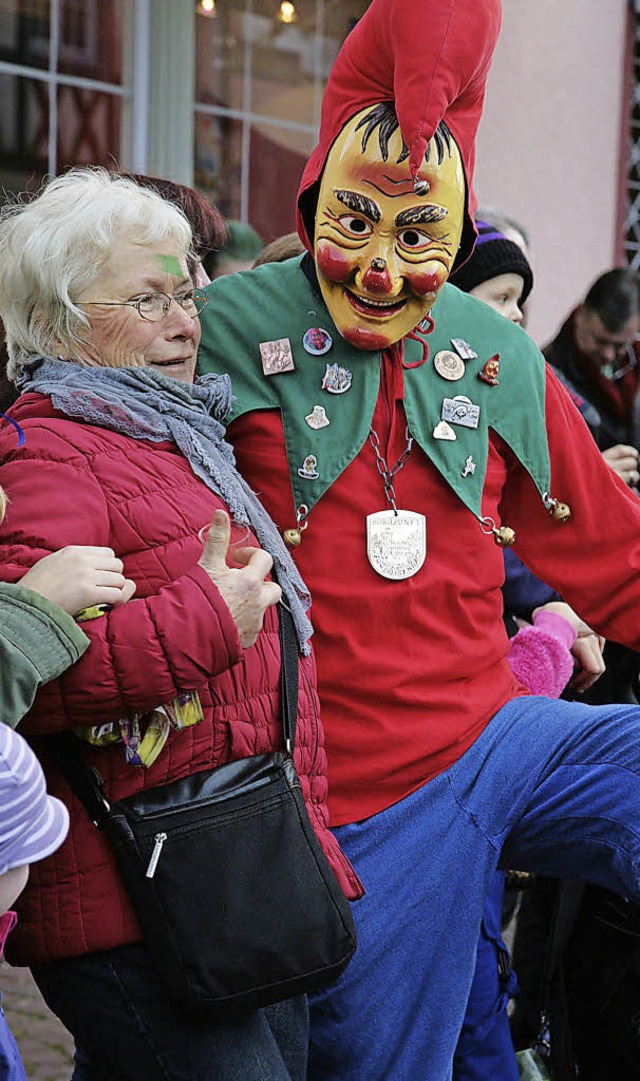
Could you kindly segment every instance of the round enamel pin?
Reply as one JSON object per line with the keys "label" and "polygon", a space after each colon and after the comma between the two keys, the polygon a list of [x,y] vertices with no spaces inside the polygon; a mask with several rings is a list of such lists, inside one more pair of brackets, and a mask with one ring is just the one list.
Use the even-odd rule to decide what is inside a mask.
{"label": "round enamel pin", "polygon": [[308,354],[319,356],[326,354],[331,348],[333,343],[331,335],[325,330],[319,327],[314,327],[307,330],[304,335],[302,341],[303,347]]}
{"label": "round enamel pin", "polygon": [[437,373],[443,378],[449,381],[458,381],[465,373],[465,365],[460,356],[449,350],[441,350],[434,356],[434,367]]}

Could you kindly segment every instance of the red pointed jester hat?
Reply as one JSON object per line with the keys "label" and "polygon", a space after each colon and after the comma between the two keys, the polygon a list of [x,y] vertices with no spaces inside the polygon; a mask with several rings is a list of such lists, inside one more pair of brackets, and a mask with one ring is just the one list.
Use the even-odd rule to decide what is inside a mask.
{"label": "red pointed jester hat", "polygon": [[313,253],[313,221],[318,183],[331,147],[346,123],[366,106],[393,100],[403,139],[409,150],[408,168],[412,177],[416,178],[428,144],[440,122],[445,121],[460,151],[467,184],[466,213],[457,266],[469,256],[475,239],[473,220],[476,204],[472,188],[476,133],[481,115],[487,77],[501,22],[501,0],[375,0],[344,42],[333,68],[324,92],[319,143],[305,167],[298,194],[298,232],[305,246]]}

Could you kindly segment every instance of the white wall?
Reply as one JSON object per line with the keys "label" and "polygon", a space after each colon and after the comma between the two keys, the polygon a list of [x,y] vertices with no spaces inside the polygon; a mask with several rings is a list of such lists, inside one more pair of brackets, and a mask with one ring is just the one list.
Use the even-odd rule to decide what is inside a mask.
{"label": "white wall", "polygon": [[539,344],[545,344],[592,280],[615,262],[626,8],[625,0],[503,0],[503,27],[490,74],[484,114],[479,132],[475,187],[479,203],[500,208],[526,225],[532,239],[535,280],[527,329]]}

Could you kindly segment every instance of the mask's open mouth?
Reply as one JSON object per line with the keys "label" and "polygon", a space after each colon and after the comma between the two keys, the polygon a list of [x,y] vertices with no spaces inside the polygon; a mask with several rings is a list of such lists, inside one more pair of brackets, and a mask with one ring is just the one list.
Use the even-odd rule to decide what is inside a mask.
{"label": "mask's open mouth", "polygon": [[407,303],[407,299],[389,301],[379,300],[371,300],[358,296],[348,289],[345,289],[345,293],[349,302],[354,310],[360,314],[381,319],[388,318],[395,315],[401,311]]}

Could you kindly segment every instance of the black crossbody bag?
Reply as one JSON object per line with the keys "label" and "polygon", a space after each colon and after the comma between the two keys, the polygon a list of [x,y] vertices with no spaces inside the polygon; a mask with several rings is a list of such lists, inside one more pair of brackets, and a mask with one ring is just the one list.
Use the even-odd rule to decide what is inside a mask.
{"label": "black crossbody bag", "polygon": [[298,649],[290,613],[279,604],[281,656],[281,707],[285,751],[244,758],[111,803],[106,797],[99,772],[84,765],[79,741],[69,731],[49,738],[59,769],[95,824],[107,836],[161,981],[169,994],[187,1008],[259,1007],[328,985],[344,971],[356,948],[356,934],[350,907],[330,867],[309,820],[293,761],[298,693]]}

